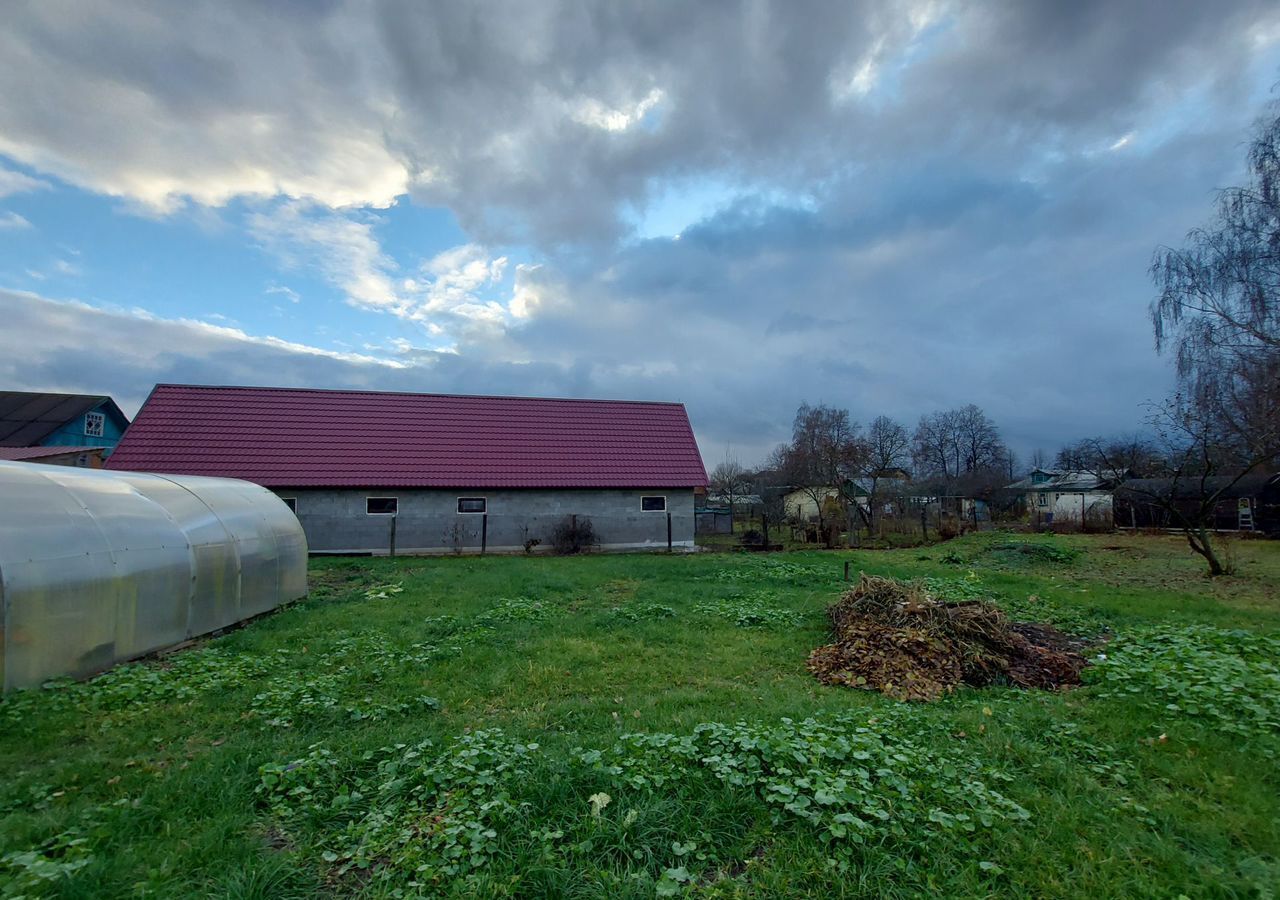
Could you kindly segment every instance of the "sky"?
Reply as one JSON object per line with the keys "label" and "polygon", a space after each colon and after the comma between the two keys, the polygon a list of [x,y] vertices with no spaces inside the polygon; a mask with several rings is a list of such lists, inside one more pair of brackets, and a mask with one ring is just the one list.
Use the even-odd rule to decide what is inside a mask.
{"label": "sky", "polygon": [[1148,314],[1151,254],[1209,219],[1215,190],[1242,182],[1249,129],[1279,96],[1280,6],[1272,2],[740,2],[613,4],[562,2],[120,2],[21,1],[7,4],[0,40],[0,389],[108,393],[133,414],[157,381],[684,401],[709,468],[730,454],[750,466],[785,438],[800,402],[839,405],[864,424],[882,413],[912,425],[923,414],[970,403],[984,407],[1022,458],[1082,437],[1133,431],[1172,384],[1171,362],[1155,353]]}

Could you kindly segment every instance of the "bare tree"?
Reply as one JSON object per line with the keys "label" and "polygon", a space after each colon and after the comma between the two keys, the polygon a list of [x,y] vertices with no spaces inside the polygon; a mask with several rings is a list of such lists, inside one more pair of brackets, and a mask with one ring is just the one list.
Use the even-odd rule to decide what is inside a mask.
{"label": "bare tree", "polygon": [[785,478],[813,500],[818,510],[820,528],[826,527],[823,506],[831,488],[835,488],[836,498],[848,517],[848,499],[842,489],[844,480],[859,471],[866,453],[859,426],[850,420],[848,411],[823,405],[811,406],[804,402],[798,409],[793,424],[792,441],[775,451],[775,461]]}
{"label": "bare tree", "polygon": [[1012,460],[1010,452],[1000,438],[998,429],[982,409],[973,404],[961,408],[922,416],[912,439],[912,457],[919,474],[939,479],[949,484],[966,475],[972,476],[996,473],[1004,477]]}
{"label": "bare tree", "polygon": [[1065,445],[1057,452],[1054,462],[1054,466],[1057,470],[1066,471],[1087,471],[1089,467],[1087,461],[1094,452],[1094,446],[1102,439],[1092,438],[1079,440]]}
{"label": "bare tree", "polygon": [[[1198,401],[1192,402],[1178,395],[1154,411],[1150,421],[1156,437],[1152,446],[1160,452],[1158,477],[1124,481],[1118,494],[1131,500],[1138,499],[1164,513],[1165,518],[1182,531],[1191,550],[1205,558],[1211,577],[1227,572],[1214,544],[1213,534],[1217,507],[1245,477],[1260,469],[1280,451],[1280,419],[1275,419],[1262,431],[1254,433],[1254,448],[1243,453],[1233,435],[1223,433],[1215,413]],[[1096,443],[1092,450],[1099,465],[1117,471],[1126,464],[1124,442]]]}
{"label": "bare tree", "polygon": [[751,490],[746,471],[735,458],[726,455],[725,459],[718,464],[710,475],[710,487],[728,501],[730,513],[730,528],[732,532],[736,502]]}
{"label": "bare tree", "polygon": [[1245,476],[1280,460],[1280,119],[1274,105],[1257,126],[1247,154],[1248,182],[1219,192],[1214,216],[1207,226],[1190,231],[1183,249],[1158,248],[1149,271],[1159,292],[1149,308],[1158,352],[1173,350],[1180,389],[1152,421],[1167,458],[1168,476],[1148,499],[1166,511],[1186,535],[1191,549],[1206,559],[1212,576],[1224,572],[1211,540],[1213,514],[1219,501]]}
{"label": "bare tree", "polygon": [[955,411],[940,411],[922,416],[913,435],[912,452],[913,465],[918,476],[937,478],[947,482],[959,475],[959,439]]}
{"label": "bare tree", "polygon": [[1219,440],[1230,436],[1248,457],[1252,432],[1265,433],[1280,402],[1280,117],[1274,104],[1257,126],[1247,156],[1249,178],[1245,185],[1220,191],[1214,217],[1207,226],[1190,231],[1184,248],[1158,248],[1150,271],[1159,293],[1149,308],[1158,351],[1173,351],[1180,380],[1181,403],[1198,406],[1197,417],[1216,419]]}
{"label": "bare tree", "polygon": [[897,478],[895,470],[904,468],[910,457],[911,439],[907,430],[903,425],[888,417],[882,415],[874,419],[867,430],[864,477],[868,485],[868,529],[874,532],[879,509],[883,505],[882,488],[886,478]]}
{"label": "bare tree", "polygon": [[1120,477],[1141,477],[1168,469],[1167,456],[1154,442],[1150,436],[1134,433],[1109,439],[1095,438],[1083,439],[1066,445],[1058,452],[1055,463],[1058,469],[1092,474],[1104,480]]}
{"label": "bare tree", "polygon": [[1044,469],[1049,463],[1049,458],[1047,452],[1041,448],[1037,448],[1031,452],[1030,464],[1033,470],[1038,469]]}
{"label": "bare tree", "polygon": [[998,429],[982,409],[972,403],[953,412],[957,436],[957,444],[959,451],[959,468],[964,474],[995,470],[1005,471],[1008,451],[1001,440]]}

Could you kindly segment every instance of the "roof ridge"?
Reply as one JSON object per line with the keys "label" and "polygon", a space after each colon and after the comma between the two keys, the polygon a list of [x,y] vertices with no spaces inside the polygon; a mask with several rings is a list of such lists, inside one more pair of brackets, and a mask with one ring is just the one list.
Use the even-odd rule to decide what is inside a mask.
{"label": "roof ridge", "polygon": [[233,390],[285,392],[294,393],[343,394],[385,396],[455,398],[475,400],[481,399],[556,402],[676,406],[684,407],[684,401],[619,399],[550,396],[532,396],[493,394],[469,394],[449,392],[392,391],[384,390],[246,385],[219,385],[180,383],[157,383],[154,389],[169,388],[179,388],[214,391]]}
{"label": "roof ridge", "polygon": [[101,400],[110,399],[110,395],[73,392],[53,391],[30,391],[4,390],[0,392],[0,396],[15,395],[20,395],[36,397],[58,397],[73,398],[96,399]]}

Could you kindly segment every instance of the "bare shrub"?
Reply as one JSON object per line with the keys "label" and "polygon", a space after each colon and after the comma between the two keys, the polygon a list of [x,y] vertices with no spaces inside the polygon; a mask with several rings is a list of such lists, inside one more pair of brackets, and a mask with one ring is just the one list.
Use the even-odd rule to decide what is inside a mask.
{"label": "bare shrub", "polygon": [[521,530],[522,544],[526,555],[531,555],[534,549],[542,543],[542,539],[531,536],[531,528],[526,524],[521,526]]}
{"label": "bare shrub", "polygon": [[570,555],[590,551],[599,545],[600,541],[589,518],[576,516],[568,516],[555,525],[552,531],[551,541],[554,552],[560,555]]}

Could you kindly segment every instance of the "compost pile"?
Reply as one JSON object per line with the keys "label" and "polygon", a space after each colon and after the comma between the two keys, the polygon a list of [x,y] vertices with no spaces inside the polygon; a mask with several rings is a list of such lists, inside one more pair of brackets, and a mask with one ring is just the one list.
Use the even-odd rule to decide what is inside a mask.
{"label": "compost pile", "polygon": [[977,686],[1006,683],[1026,688],[1052,689],[1078,683],[1085,663],[1080,643],[1047,624],[1014,622],[990,602],[976,601],[949,602],[931,595],[923,586],[864,574],[857,585],[828,610],[835,641],[812,652],[807,667],[821,682],[877,690],[899,700],[934,700],[962,683]]}

